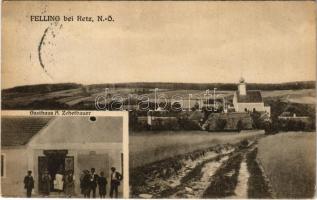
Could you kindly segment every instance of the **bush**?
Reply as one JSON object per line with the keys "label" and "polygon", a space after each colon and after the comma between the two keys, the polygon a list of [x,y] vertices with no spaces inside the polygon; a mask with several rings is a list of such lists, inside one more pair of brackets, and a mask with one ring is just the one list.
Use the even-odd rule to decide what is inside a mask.
{"label": "bush", "polygon": [[263,122],[261,119],[261,114],[259,112],[255,111],[254,110],[251,114],[252,119],[253,123],[253,125],[252,125],[254,129],[260,129]]}
{"label": "bush", "polygon": [[243,128],[243,123],[240,119],[237,123],[237,129],[240,133],[241,129],[242,131],[244,127]]}
{"label": "bush", "polygon": [[225,127],[227,123],[228,122],[224,119],[217,119],[216,122],[216,130],[224,130]]}
{"label": "bush", "polygon": [[313,130],[312,127],[311,122],[309,121],[294,120],[290,119],[279,120],[278,122],[278,126],[279,130],[286,131],[309,131]]}
{"label": "bush", "polygon": [[276,122],[265,122],[263,125],[264,131],[265,129],[265,134],[275,134],[279,132],[278,129],[279,131],[278,123]]}

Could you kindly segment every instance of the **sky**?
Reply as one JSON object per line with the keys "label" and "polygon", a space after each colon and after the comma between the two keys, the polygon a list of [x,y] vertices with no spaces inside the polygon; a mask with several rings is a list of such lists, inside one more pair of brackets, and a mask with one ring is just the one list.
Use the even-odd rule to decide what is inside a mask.
{"label": "sky", "polygon": [[[316,16],[315,3],[311,1],[297,1],[231,2],[227,1],[221,2],[152,2],[82,2],[12,1],[14,2],[3,2],[2,29],[2,88],[33,84],[71,82],[86,84],[130,82],[175,82],[208,83],[220,82],[236,83],[242,75],[247,82],[260,83],[273,83],[297,81],[315,80],[316,54]],[[62,21],[56,22],[31,22],[31,16],[57,15],[61,17],[66,16],[90,16],[94,18],[94,22],[68,22]],[[97,22],[97,15],[107,16],[111,15],[114,21]]]}

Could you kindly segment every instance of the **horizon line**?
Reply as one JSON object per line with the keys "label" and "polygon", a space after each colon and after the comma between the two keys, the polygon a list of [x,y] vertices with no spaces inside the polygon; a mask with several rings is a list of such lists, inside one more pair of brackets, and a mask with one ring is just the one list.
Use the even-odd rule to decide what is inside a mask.
{"label": "horizon line", "polygon": [[[1,90],[10,89],[20,87],[30,86],[47,85],[67,84],[76,84],[84,86],[103,85],[109,85],[114,84],[112,85],[121,84],[192,84],[196,85],[211,84],[237,84],[240,82],[200,82],[202,83],[196,82],[158,82],[140,81],[136,81],[134,82],[125,82],[105,83],[94,83],[88,84],[76,82],[68,82],[50,83],[46,83],[30,84],[18,85],[10,87],[5,88],[1,88]],[[244,82],[247,84],[260,84],[258,85],[265,84],[271,84],[269,85],[277,84],[281,85],[284,84],[295,83],[312,82],[316,82],[316,80],[303,80],[301,81],[297,81],[277,82]]]}

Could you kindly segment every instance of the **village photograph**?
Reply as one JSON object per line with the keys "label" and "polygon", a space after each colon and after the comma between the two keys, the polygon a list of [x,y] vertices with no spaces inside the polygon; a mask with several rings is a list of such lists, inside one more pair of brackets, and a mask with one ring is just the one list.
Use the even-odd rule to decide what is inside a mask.
{"label": "village photograph", "polygon": [[[55,190],[56,172],[61,171],[64,178],[69,173],[75,177],[72,197],[94,197],[93,189],[89,195],[82,191],[81,178],[83,173],[104,176],[108,182],[105,198],[117,196],[110,193],[111,167],[123,177],[118,189],[118,197],[153,199],[209,198],[258,199],[291,198],[315,198],[316,176],[316,22],[315,1],[210,1],[202,2],[180,1],[87,2],[31,1],[15,2],[4,2],[2,24],[7,28],[2,30],[3,48],[1,99],[1,109],[10,111],[25,110],[63,110],[68,115],[83,111],[114,113],[120,112],[128,114],[128,142],[123,142],[124,148],[128,148],[128,161],[122,166],[122,140],[113,135],[122,134],[120,127],[111,117],[93,119],[89,116],[74,116],[46,118],[35,116],[24,118],[2,117],[2,149],[1,178],[2,196],[23,196],[27,194],[23,181],[29,170],[34,181],[31,197],[67,197],[68,189]],[[107,15],[113,20],[89,22],[67,21],[63,19],[79,16]],[[43,175],[50,176],[49,187],[42,182]],[[12,170],[18,159],[21,167],[18,173]],[[42,19],[50,19],[54,16],[60,20],[34,20],[33,16]],[[96,185],[96,197],[100,196]],[[128,176],[122,171],[127,168]],[[45,188],[50,188],[48,196]]]}
{"label": "village photograph", "polygon": [[3,111],[2,116],[1,139],[1,193],[3,197],[62,198],[123,198],[123,168],[123,117],[115,116],[73,116],[69,117],[49,116],[33,116],[21,115],[8,111]]}

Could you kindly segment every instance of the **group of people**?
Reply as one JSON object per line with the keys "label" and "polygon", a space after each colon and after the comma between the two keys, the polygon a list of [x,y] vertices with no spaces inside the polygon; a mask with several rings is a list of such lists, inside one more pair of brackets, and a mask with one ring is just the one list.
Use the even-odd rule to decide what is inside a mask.
{"label": "group of people", "polygon": [[[52,183],[52,178],[47,169],[46,168],[40,178],[41,183],[40,184],[41,191],[44,196],[44,197],[48,197],[50,194],[52,186],[54,190],[60,193],[64,191],[64,192],[68,198],[74,195],[75,180],[72,169],[65,172],[64,176],[60,169],[56,174],[54,179]],[[26,189],[27,193],[26,197],[31,197],[32,193],[32,191],[34,188],[34,179],[32,175],[32,171],[29,170],[27,174],[24,179],[24,188]]]}
{"label": "group of people", "polygon": [[[91,168],[90,173],[88,170],[84,170],[80,178],[80,184],[81,192],[86,199],[91,197],[96,198],[96,193],[97,185],[99,192],[99,198],[106,198],[106,188],[108,183],[106,178],[104,172],[100,172],[100,176],[95,172],[95,168]],[[60,171],[57,172],[53,181],[53,186],[54,190],[60,192],[64,192],[67,197],[71,197],[74,195],[75,179],[71,169],[64,174]],[[122,175],[113,167],[111,168],[110,183],[110,191],[109,195],[112,199],[113,197],[118,198],[118,188],[122,179]],[[42,192],[45,197],[49,196],[51,190],[52,184],[52,178],[47,169],[46,169],[41,176],[41,183],[40,187]],[[31,197],[34,186],[34,179],[32,175],[32,171],[28,171],[28,172],[24,179],[24,187],[26,190],[26,196]]]}
{"label": "group of people", "polygon": [[[91,168],[91,169],[90,173],[88,170],[84,170],[80,180],[81,193],[83,194],[85,198],[90,198],[92,194],[92,198],[96,198],[96,191],[98,185],[99,194],[100,199],[101,198],[105,198],[107,193],[106,190],[108,182],[105,176],[104,177],[104,172],[100,172],[100,175],[96,174],[95,169],[96,168]],[[118,198],[118,188],[122,179],[122,175],[118,172],[116,170],[113,166],[111,169],[111,173],[110,178],[111,178],[110,185],[110,191],[109,195],[112,199],[113,197]]]}
{"label": "group of people", "polygon": [[64,173],[62,173],[62,170],[59,170],[55,175],[53,182],[52,181],[51,175],[48,172],[48,170],[44,170],[44,172],[41,178],[41,185],[43,194],[47,197],[50,194],[52,186],[54,190],[60,193],[64,191],[65,195],[68,197],[72,197],[74,194],[75,180],[74,175],[72,170],[69,170]]}

